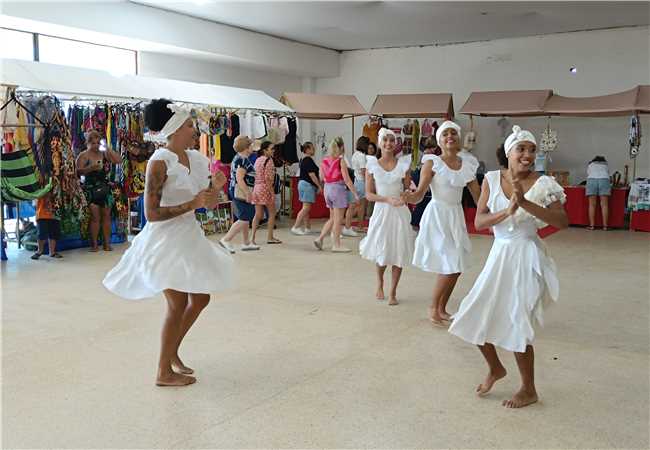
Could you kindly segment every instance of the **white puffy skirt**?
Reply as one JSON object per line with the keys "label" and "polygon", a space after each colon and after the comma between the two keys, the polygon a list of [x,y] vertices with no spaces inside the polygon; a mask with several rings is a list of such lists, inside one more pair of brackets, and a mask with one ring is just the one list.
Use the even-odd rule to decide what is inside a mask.
{"label": "white puffy skirt", "polygon": [[415,251],[412,264],[424,271],[441,274],[464,273],[471,250],[471,245],[468,235],[462,206],[458,204],[450,204],[439,202],[434,198],[427,206],[421,218],[420,229],[415,244]]}
{"label": "white puffy skirt", "polygon": [[472,344],[479,345],[490,343],[512,352],[525,352],[526,346],[533,343],[535,335],[535,326],[543,326],[543,310],[553,301],[557,301],[559,294],[559,283],[555,264],[538,236],[509,239],[496,239],[483,269],[470,292],[462,301],[459,310],[455,315],[449,332]]}
{"label": "white puffy skirt", "polygon": [[182,292],[208,294],[217,292],[230,288],[234,281],[234,262],[231,256],[222,248],[205,237],[204,233],[193,212],[169,220],[157,222],[148,222],[143,229],[135,238],[118,263],[104,278],[103,283],[108,290],[125,299],[141,299],[155,296],[167,288]]}
{"label": "white puffy skirt", "polygon": [[367,236],[360,242],[359,249],[360,255],[364,258],[372,261],[381,266],[390,266],[405,267],[410,263],[414,249],[414,233],[410,224],[410,210],[405,206],[395,207],[385,203],[376,203],[369,224]]}

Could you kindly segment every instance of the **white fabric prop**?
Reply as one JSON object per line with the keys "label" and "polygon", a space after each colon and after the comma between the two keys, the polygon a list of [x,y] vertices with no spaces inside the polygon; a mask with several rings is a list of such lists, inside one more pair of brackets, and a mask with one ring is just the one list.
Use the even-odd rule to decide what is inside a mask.
{"label": "white fabric prop", "polygon": [[513,133],[506,139],[504,147],[506,156],[508,156],[510,151],[519,144],[523,142],[530,142],[536,145],[538,145],[534,136],[531,132],[526,130],[522,130],[519,126],[515,125],[513,128]]}
{"label": "white fabric prop", "polygon": [[442,135],[445,130],[451,128],[456,130],[458,134],[459,140],[460,143],[461,133],[461,128],[459,125],[452,121],[446,121],[442,123],[442,125],[437,129],[436,134],[436,140],[438,144],[438,145],[442,146],[441,143]]}

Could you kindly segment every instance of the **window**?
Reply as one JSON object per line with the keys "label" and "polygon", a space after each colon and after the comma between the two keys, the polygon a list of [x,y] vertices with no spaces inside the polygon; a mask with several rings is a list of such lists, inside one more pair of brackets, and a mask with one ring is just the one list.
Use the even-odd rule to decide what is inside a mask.
{"label": "window", "polygon": [[5,58],[27,60],[32,61],[34,56],[33,49],[33,35],[29,33],[0,28],[0,58]]}
{"label": "window", "polygon": [[136,74],[136,55],[135,51],[71,40],[47,36],[39,35],[39,61],[48,63],[80,67],[107,71],[118,74]]}

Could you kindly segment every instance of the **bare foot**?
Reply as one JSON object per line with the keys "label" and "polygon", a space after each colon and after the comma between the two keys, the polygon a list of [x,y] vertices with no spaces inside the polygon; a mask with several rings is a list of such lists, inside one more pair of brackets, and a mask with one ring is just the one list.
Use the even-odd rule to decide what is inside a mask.
{"label": "bare foot", "polygon": [[507,408],[521,408],[537,402],[538,401],[538,397],[535,389],[529,390],[522,388],[509,400],[504,400],[502,405]]}
{"label": "bare foot", "polygon": [[177,357],[172,359],[171,363],[174,370],[179,373],[187,375],[190,375],[194,373],[194,370],[191,368],[186,366],[178,356]]}
{"label": "bare foot", "polygon": [[103,250],[108,252],[113,251],[113,248],[109,245],[105,245],[104,247],[103,245]]}
{"label": "bare foot", "polygon": [[384,291],[382,286],[380,289],[379,287],[376,293],[376,298],[378,301],[382,301],[385,300],[385,296]]}
{"label": "bare foot", "polygon": [[442,320],[448,321],[450,321],[452,320],[452,316],[445,311],[440,311],[439,310],[438,315]]}
{"label": "bare foot", "polygon": [[397,300],[396,296],[390,296],[388,305],[390,306],[394,306],[399,304],[398,300]]}
{"label": "bare foot", "polygon": [[96,246],[94,246],[89,249],[89,252],[93,252],[94,253],[99,251],[99,248]]}
{"label": "bare foot", "polygon": [[164,376],[158,376],[156,383],[157,386],[184,386],[192,384],[196,382],[196,378],[191,376],[184,375],[172,372],[172,374]]}
{"label": "bare foot", "polygon": [[435,310],[431,307],[428,308],[429,314],[429,319],[433,325],[440,326],[445,326],[445,323],[444,323],[442,318],[438,312],[439,311]]}
{"label": "bare foot", "polygon": [[501,367],[493,372],[491,370],[487,376],[484,382],[477,387],[476,391],[479,396],[483,396],[489,393],[495,382],[505,377],[507,373],[505,367]]}

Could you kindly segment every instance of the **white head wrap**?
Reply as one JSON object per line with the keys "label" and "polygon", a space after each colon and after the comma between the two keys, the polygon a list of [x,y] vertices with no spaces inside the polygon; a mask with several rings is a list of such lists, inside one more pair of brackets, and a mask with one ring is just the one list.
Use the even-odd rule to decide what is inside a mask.
{"label": "white head wrap", "polygon": [[396,136],[394,132],[388,128],[381,128],[378,133],[378,146],[382,149],[384,149],[382,145],[384,137],[388,136],[392,136],[396,140]]}
{"label": "white head wrap", "polygon": [[504,148],[506,156],[508,156],[510,151],[519,144],[523,142],[530,142],[537,145],[536,140],[534,136],[530,131],[526,130],[522,130],[519,126],[515,125],[512,132],[505,141]]}
{"label": "white head wrap", "polygon": [[166,106],[174,113],[159,132],[149,132],[145,137],[146,140],[155,141],[166,143],[168,138],[174,133],[191,117],[191,112],[179,105],[171,103]]}
{"label": "white head wrap", "polygon": [[461,128],[459,125],[452,121],[447,120],[437,129],[436,134],[436,139],[437,143],[441,146],[441,141],[443,132],[447,129],[451,128],[456,130],[458,134],[459,142],[459,146],[460,144],[461,132]]}

